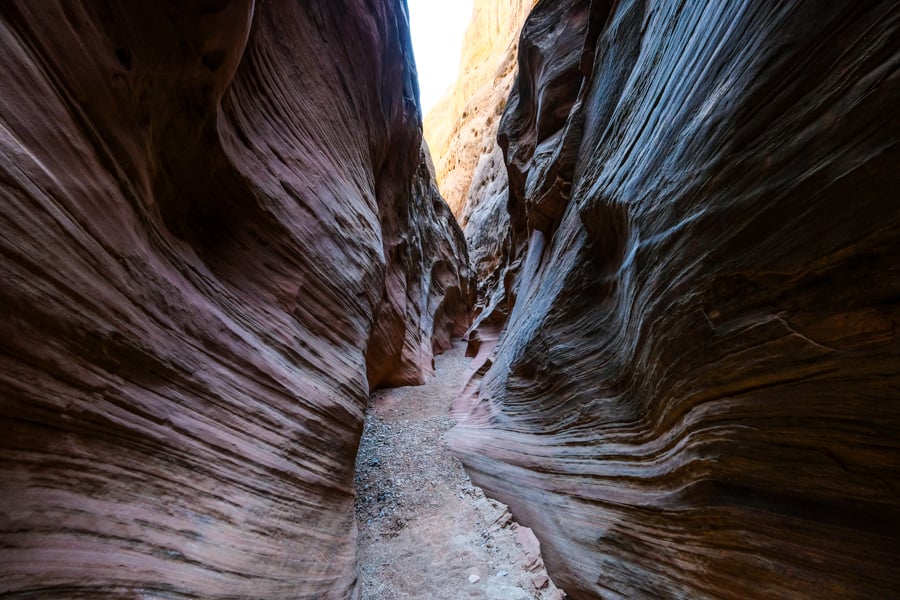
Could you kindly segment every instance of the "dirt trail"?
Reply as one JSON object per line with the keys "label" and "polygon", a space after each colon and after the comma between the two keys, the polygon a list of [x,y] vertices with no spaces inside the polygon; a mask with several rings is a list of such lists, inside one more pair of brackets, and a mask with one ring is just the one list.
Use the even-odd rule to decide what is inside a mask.
{"label": "dirt trail", "polygon": [[546,576],[536,540],[529,530],[515,524],[505,506],[484,496],[480,488],[474,487],[447,445],[444,434],[454,424],[448,415],[450,404],[464,386],[469,359],[464,357],[464,345],[457,342],[451,350],[436,358],[436,376],[428,385],[381,390],[372,395],[356,465],[357,515],[360,533],[360,568],[363,600],[420,599],[554,600],[565,597]]}

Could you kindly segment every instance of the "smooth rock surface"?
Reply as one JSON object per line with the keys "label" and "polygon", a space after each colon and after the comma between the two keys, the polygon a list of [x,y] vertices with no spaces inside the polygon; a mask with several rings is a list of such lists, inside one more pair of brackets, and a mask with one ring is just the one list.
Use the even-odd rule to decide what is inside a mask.
{"label": "smooth rock surface", "polygon": [[34,2],[23,0],[0,3],[0,252],[0,381],[0,593],[25,598],[346,598],[358,591],[352,473],[367,395],[377,385],[421,382],[432,371],[432,355],[466,326],[472,291],[461,232],[430,178],[421,149],[421,128],[404,1],[337,1]]}
{"label": "smooth rock surface", "polygon": [[511,507],[514,517],[537,533],[550,576],[574,598],[883,598],[896,596],[900,586],[900,344],[896,335],[900,318],[900,129],[896,109],[900,95],[900,12],[894,2],[824,4],[810,1],[763,3],[540,1],[525,26],[519,45],[519,75],[499,130],[509,177],[509,253],[500,264],[494,298],[471,337],[477,374],[455,407],[451,442],[476,484]]}

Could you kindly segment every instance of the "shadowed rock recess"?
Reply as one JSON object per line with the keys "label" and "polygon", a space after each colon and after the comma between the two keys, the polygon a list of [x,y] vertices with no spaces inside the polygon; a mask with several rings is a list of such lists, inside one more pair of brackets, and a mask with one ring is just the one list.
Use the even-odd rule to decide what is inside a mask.
{"label": "shadowed rock recess", "polygon": [[900,346],[897,335],[900,312],[900,121],[900,12],[896,3],[596,1],[540,1],[525,24],[519,47],[519,73],[498,133],[509,175],[509,250],[494,279],[500,283],[472,334],[470,351],[480,353],[478,374],[455,411],[460,421],[450,439],[476,484],[510,506],[516,519],[535,530],[553,580],[573,598],[888,598],[900,593]]}
{"label": "shadowed rock recess", "polygon": [[0,335],[0,594],[24,598],[344,598],[358,593],[352,472],[368,393],[376,386],[422,382],[432,371],[432,356],[465,330],[473,294],[462,233],[436,190],[423,157],[416,79],[403,0],[108,2],[7,1],[0,3],[0,244],[2,277]]}

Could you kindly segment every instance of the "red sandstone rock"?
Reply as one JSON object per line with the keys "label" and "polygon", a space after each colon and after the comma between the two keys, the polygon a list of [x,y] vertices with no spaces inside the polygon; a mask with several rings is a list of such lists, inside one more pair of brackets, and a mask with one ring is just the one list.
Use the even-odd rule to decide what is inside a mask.
{"label": "red sandstone rock", "polygon": [[0,592],[36,597],[344,598],[356,585],[353,467],[366,396],[373,385],[421,381],[430,372],[432,352],[446,346],[449,333],[465,328],[471,293],[461,233],[422,165],[420,116],[403,2],[395,1],[32,2],[24,0],[0,4],[0,242],[2,279],[0,445]]}
{"label": "red sandstone rock", "polygon": [[536,532],[550,576],[573,597],[671,598],[884,598],[898,595],[900,533],[900,345],[897,339],[900,290],[900,126],[895,115],[900,92],[897,65],[900,16],[896,4],[749,3],[563,1],[539,3],[525,26],[519,52],[520,75],[499,130],[510,179],[510,243],[491,310],[486,308],[482,366],[457,408],[452,443],[476,483],[511,507],[515,517]]}

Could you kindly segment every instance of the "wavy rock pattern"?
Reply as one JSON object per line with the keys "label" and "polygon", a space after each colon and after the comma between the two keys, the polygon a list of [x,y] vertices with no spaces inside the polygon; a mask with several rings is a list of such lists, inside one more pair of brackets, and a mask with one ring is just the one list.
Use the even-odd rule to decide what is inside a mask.
{"label": "wavy rock pattern", "polygon": [[519,49],[519,76],[499,129],[510,181],[510,254],[498,277],[502,301],[472,342],[501,338],[494,349],[485,344],[472,395],[457,402],[452,442],[476,484],[511,506],[516,518],[536,531],[551,576],[571,597],[636,598],[881,598],[895,596],[900,587],[897,557],[900,550],[900,301],[900,125],[895,114],[900,91],[900,12],[894,2],[824,4],[810,1],[763,3],[540,1],[526,23]]}
{"label": "wavy rock pattern", "polygon": [[465,328],[472,294],[463,237],[423,165],[420,117],[403,1],[335,1],[35,2],[20,0],[0,4],[0,166],[2,279],[0,443],[0,593],[13,597],[274,598],[349,597],[356,589],[353,465],[368,391],[379,384],[420,382],[431,370],[433,350],[446,347],[450,333]]}

